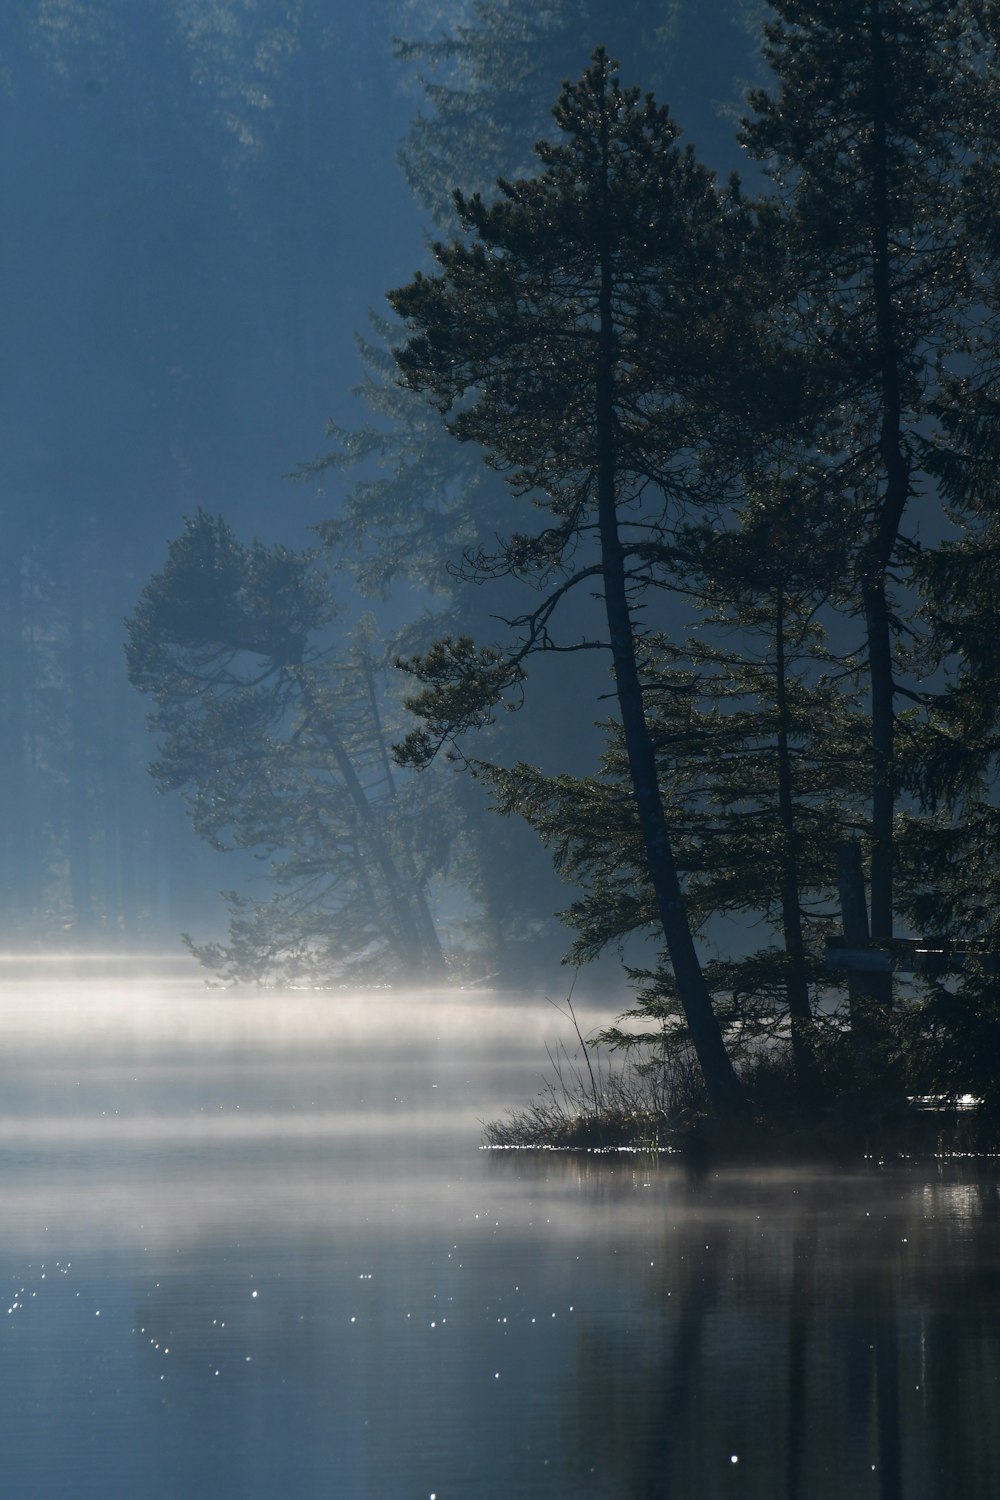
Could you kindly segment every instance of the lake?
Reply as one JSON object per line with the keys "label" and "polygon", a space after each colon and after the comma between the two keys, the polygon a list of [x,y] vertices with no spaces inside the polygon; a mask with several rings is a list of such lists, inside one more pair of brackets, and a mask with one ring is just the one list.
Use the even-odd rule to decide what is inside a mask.
{"label": "lake", "polygon": [[547,1002],[487,993],[239,993],[206,989],[190,964],[21,963],[3,959],[0,1226],[3,1491],[12,1500],[583,1500],[994,1498],[1000,1490],[1000,1199],[994,1174],[973,1163],[858,1164],[853,1170],[732,1170],[692,1178],[670,1158],[484,1152],[480,1122],[531,1100],[546,1070],[545,1043],[566,1039],[566,1025]]}

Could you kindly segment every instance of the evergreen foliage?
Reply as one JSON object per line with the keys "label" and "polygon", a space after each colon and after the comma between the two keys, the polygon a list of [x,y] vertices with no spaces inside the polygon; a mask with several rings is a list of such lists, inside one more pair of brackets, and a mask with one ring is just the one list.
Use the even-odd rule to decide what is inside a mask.
{"label": "evergreen foliage", "polygon": [[[721,918],[733,919],[719,956],[708,961],[705,974],[730,1043],[739,1056],[791,1030],[800,1071],[808,1072],[815,1017],[825,996],[825,1025],[840,1024],[830,1009],[830,975],[824,970],[825,943],[835,928],[836,848],[865,828],[866,718],[852,681],[860,675],[858,662],[833,654],[817,616],[840,549],[832,537],[826,558],[818,530],[814,552],[795,561],[770,517],[748,516],[737,532],[702,532],[688,537],[689,555],[699,563],[699,610],[682,637],[649,636],[643,684],[662,793],[693,926],[712,934]],[[545,777],[531,767],[485,773],[497,785],[503,810],[519,812],[537,828],[569,880],[585,889],[566,914],[578,934],[572,954],[581,963],[639,933],[655,936],[656,914],[636,821],[627,797],[628,767],[619,725],[607,725],[608,743],[600,778]],[[640,970],[632,965],[648,999],[633,1015],[679,1036],[676,985],[664,968]],[[617,1046],[648,1045],[654,1033],[617,1031]],[[747,946],[748,933],[763,933],[763,946]]]}
{"label": "evergreen foliage", "polygon": [[[357,391],[372,417],[360,430],[329,423],[333,447],[299,473],[326,486],[352,473],[359,477],[338,495],[336,511],[316,528],[336,568],[349,571],[365,598],[391,601],[418,589],[423,607],[417,615],[408,609],[395,634],[395,649],[403,657],[426,650],[438,636],[479,636],[492,628],[492,615],[516,616],[526,607],[527,589],[516,577],[495,582],[488,595],[463,583],[463,560],[488,550],[506,526],[507,487],[483,464],[483,451],[471,443],[456,447],[422,399],[399,385],[393,353],[400,340],[399,327],[373,312],[367,333],[357,339],[365,379]],[[496,177],[520,175],[530,168],[536,139],[553,133],[552,102],[566,73],[587,57],[596,41],[613,39],[615,51],[656,70],[672,61],[672,22],[646,0],[611,7],[603,0],[532,7],[519,0],[475,4],[470,17],[436,41],[400,41],[396,48],[402,62],[421,69],[422,103],[400,157],[414,195],[442,229],[455,228],[453,190],[494,192]],[[480,910],[478,939],[488,968],[513,974],[539,939],[552,960],[560,953],[561,935],[546,914],[558,904],[559,892],[537,847],[513,823],[493,820],[481,785],[467,779],[458,795],[464,816],[454,854]],[[547,746],[560,738],[585,742],[589,724],[576,710],[588,693],[586,669],[565,658],[560,673],[551,675],[543,706],[522,721],[495,720],[477,742],[479,753],[507,763],[526,753],[543,759]],[[445,12],[424,22],[452,19]]]}
{"label": "evergreen foliage", "polygon": [[[616,131],[639,97],[619,95],[600,51],[585,81],[565,91],[555,113],[568,144],[539,143],[540,175],[499,181],[499,197],[453,196],[464,238],[434,248],[440,271],[392,295],[412,334],[397,356],[406,381],[431,395],[455,438],[480,444],[516,494],[548,511],[549,521],[465,560],[467,577],[535,578],[542,602],[512,618],[507,646],[451,636],[407,666],[425,685],[410,704],[426,723],[404,743],[404,758],[424,764],[449,740],[488,720],[504,697],[524,695],[531,656],[610,646],[620,710],[597,778],[478,764],[504,811],[520,813],[543,835],[563,873],[585,889],[569,910],[581,959],[643,931],[664,930],[671,962],[642,972],[639,1016],[696,1045],[717,1108],[725,1096],[694,1035],[692,996],[709,993],[731,1055],[789,1036],[800,1082],[836,1053],[844,1027],[854,1032],[854,1082],[891,1092],[958,1076],[932,1059],[954,1056],[948,1019],[976,1013],[991,1036],[995,736],[991,624],[995,590],[993,252],[982,206],[993,194],[988,25],[977,7],[778,3],[765,48],[778,88],[754,93],[743,140],[767,165],[778,191],[754,212],[735,189],[699,220],[706,184],[689,153],[682,193],[638,132]],[[640,772],[643,740],[654,756],[656,795],[689,930],[728,916],[764,925],[765,947],[712,960],[694,978],[666,921]],[[843,850],[861,842],[869,858],[871,973],[835,976],[824,950],[846,902]],[[893,985],[895,922],[902,917],[942,935],[952,974]],[[561,638],[554,623],[563,599],[581,585],[601,590],[610,638]],[[653,625],[647,590],[693,595],[701,614],[685,641]],[[607,134],[583,127],[589,102],[609,86],[614,102]],[[624,631],[616,641],[609,556],[620,545]],[[963,535],[940,545],[936,486]],[[875,1018],[895,997],[903,1008],[893,1024]],[[668,228],[660,217],[681,202],[688,214]]]}
{"label": "evergreen foliage", "polygon": [[931,504],[935,441],[930,419],[951,399],[953,378],[965,360],[976,357],[981,251],[968,220],[969,112],[990,58],[982,51],[975,6],[911,0],[777,0],[765,34],[764,57],[776,76],[775,88],[753,92],[743,140],[768,169],[780,196],[789,251],[786,299],[790,318],[830,382],[828,431],[823,435],[830,482],[856,512],[853,571],[855,605],[864,622],[871,708],[871,931],[875,941],[891,941],[896,902],[894,817],[900,781],[897,746],[897,696],[907,674],[900,653],[915,535]]}
{"label": "evergreen foliage", "polygon": [[566,76],[575,74],[597,44],[628,65],[646,61],[649,88],[660,89],[659,72],[670,53],[671,18],[655,0],[627,0],[611,8],[604,0],[561,0],[533,7],[522,0],[476,0],[469,22],[456,24],[446,37],[435,41],[399,41],[397,56],[428,71],[424,84],[425,106],[414,119],[399,158],[410,187],[440,230],[454,229],[453,191],[492,193],[498,178],[531,173],[534,142],[553,133],[551,104]]}
{"label": "evergreen foliage", "polygon": [[[544,170],[535,178],[501,182],[495,203],[456,193],[456,209],[469,239],[434,247],[441,274],[417,279],[389,299],[413,331],[396,357],[408,382],[433,396],[456,438],[479,442],[519,495],[530,495],[548,516],[539,529],[509,534],[496,551],[468,560],[477,575],[536,579],[542,602],[510,623],[515,641],[505,649],[449,641],[410,667],[428,686],[411,704],[429,725],[408,738],[405,755],[420,763],[447,737],[488,717],[493,705],[524,683],[526,659],[540,653],[602,648],[610,652],[644,852],[690,1033],[717,1106],[733,1109],[738,1094],[692,942],[660,796],[640,669],[648,650],[635,621],[645,595],[675,570],[677,519],[692,503],[722,505],[729,452],[742,449],[771,365],[750,306],[743,256],[754,270],[755,227],[736,190],[720,195],[710,174],[677,145],[678,130],[665,110],[621,87],[612,64],[600,48],[580,84],[566,86],[554,113],[565,141],[535,147]],[[563,641],[558,611],[567,595],[583,583],[603,599],[606,640]],[[753,355],[758,387],[751,397],[744,375]]]}

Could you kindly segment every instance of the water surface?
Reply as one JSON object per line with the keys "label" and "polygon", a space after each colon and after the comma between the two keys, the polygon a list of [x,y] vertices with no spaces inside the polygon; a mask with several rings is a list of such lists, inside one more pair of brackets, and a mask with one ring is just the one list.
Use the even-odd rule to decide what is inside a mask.
{"label": "water surface", "polygon": [[859,1163],[856,1171],[728,1171],[693,1180],[668,1159],[484,1153],[478,1123],[537,1092],[546,1044],[564,1031],[550,1005],[491,994],[299,993],[285,995],[207,991],[186,967],[151,978],[81,966],[5,962],[0,1067],[0,1420],[5,1494],[16,1500],[430,1500],[656,1500],[996,1496],[1000,1468],[1000,1202],[994,1177],[968,1165]]}

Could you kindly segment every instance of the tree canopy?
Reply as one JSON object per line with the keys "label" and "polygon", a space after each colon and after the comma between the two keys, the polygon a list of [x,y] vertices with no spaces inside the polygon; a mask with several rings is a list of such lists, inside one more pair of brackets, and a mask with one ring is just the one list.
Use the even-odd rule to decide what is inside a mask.
{"label": "tree canopy", "polygon": [[[926,526],[941,482],[967,516],[980,505],[974,457],[947,450],[931,423],[971,439],[968,396],[982,402],[995,355],[983,332],[992,294],[989,246],[971,210],[987,157],[981,127],[974,159],[969,122],[987,59],[973,19],[941,6],[779,6],[766,45],[779,88],[755,93],[743,139],[770,169],[777,192],[751,206],[734,183],[722,191],[678,142],[668,112],[622,88],[604,52],[554,110],[563,140],[538,143],[539,173],[499,183],[496,199],[454,194],[462,238],[434,247],[439,269],[391,295],[411,334],[396,356],[406,382],[431,396],[456,439],[479,444],[522,502],[548,517],[465,559],[469,578],[534,578],[540,602],[509,620],[506,643],[448,639],[406,667],[425,684],[409,705],[426,723],[405,741],[404,758],[425,763],[442,743],[486,721],[506,693],[524,694],[531,656],[594,649],[610,652],[619,712],[599,782],[541,776],[529,766],[487,770],[505,810],[522,812],[555,848],[563,870],[592,885],[593,895],[572,908],[585,953],[647,924],[656,910],[671,964],[658,983],[675,992],[716,1105],[727,1099],[728,1073],[710,1059],[725,988],[745,994],[748,974],[771,1014],[788,1016],[800,1071],[811,1067],[816,1016],[838,1012],[825,942],[844,896],[842,848],[864,848],[870,864],[864,941],[885,955],[865,979],[846,977],[851,1004],[907,999],[903,1026],[922,1027],[919,985],[893,986],[895,922],[934,909],[926,883],[913,901],[914,857],[958,808],[928,824],[907,796],[963,685],[971,701],[986,680],[951,634],[953,685],[942,696],[919,681],[920,664],[938,637],[915,608],[922,579],[952,601],[959,550],[920,542],[903,524],[918,501]],[[758,911],[778,939],[770,972],[755,959],[703,969],[690,942],[692,923],[714,912]],[[580,586],[601,595],[607,632],[563,637],[556,623],[564,599]],[[657,630],[650,596],[694,596],[704,607],[688,644]]]}

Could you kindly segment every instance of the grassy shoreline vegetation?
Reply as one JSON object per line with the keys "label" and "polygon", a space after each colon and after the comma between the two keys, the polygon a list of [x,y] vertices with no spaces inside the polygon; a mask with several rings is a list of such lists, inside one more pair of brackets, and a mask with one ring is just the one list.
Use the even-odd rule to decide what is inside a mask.
{"label": "grassy shoreline vegetation", "polygon": [[787,1071],[774,1069],[767,1093],[754,1096],[754,1113],[737,1134],[710,1113],[704,1102],[669,1092],[663,1082],[629,1069],[603,1075],[595,1104],[583,1079],[567,1080],[564,1059],[533,1101],[483,1125],[483,1147],[495,1151],[572,1151],[596,1154],[657,1153],[676,1155],[692,1164],[830,1160],[845,1162],[972,1158],[985,1162],[1000,1157],[1000,1127],[971,1097],[904,1099],[891,1106],[843,1093],[818,1106],[803,1110],[789,1089]]}
{"label": "grassy shoreline vegetation", "polygon": [[692,1166],[741,1161],[826,1160],[849,1161],[974,1158],[986,1161],[1000,1156],[1000,1119],[972,1094],[907,1094],[903,1058],[872,1057],[863,1073],[844,1029],[832,1023],[825,1040],[825,1067],[815,1072],[807,1095],[797,1080],[789,1045],[764,1044],[743,1057],[737,1071],[752,1106],[738,1133],[713,1114],[692,1048],[681,1045],[641,1043],[619,1062],[607,1046],[605,1033],[584,1036],[571,997],[555,1008],[570,1021],[576,1041],[548,1047],[548,1070],[536,1098],[483,1125],[483,1147],[495,1151],[575,1151],[595,1154],[658,1153],[677,1155]]}

